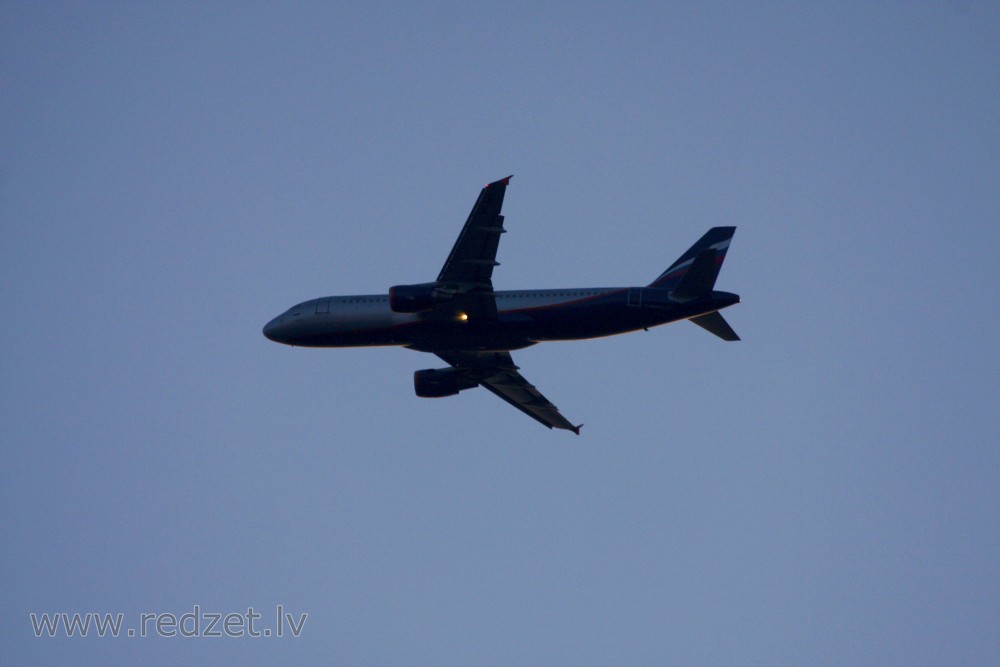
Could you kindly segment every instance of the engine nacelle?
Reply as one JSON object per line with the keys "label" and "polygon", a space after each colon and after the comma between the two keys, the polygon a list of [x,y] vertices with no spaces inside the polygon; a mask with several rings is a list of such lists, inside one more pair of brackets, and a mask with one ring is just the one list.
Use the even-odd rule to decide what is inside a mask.
{"label": "engine nacelle", "polygon": [[393,286],[389,290],[389,301],[391,310],[400,313],[414,313],[431,309],[436,304],[444,300],[443,296],[437,288],[436,283],[424,283],[422,284]]}
{"label": "engine nacelle", "polygon": [[419,370],[414,373],[414,388],[417,396],[430,398],[443,397],[455,395],[464,390],[476,387],[479,383],[454,367],[444,369],[435,369]]}

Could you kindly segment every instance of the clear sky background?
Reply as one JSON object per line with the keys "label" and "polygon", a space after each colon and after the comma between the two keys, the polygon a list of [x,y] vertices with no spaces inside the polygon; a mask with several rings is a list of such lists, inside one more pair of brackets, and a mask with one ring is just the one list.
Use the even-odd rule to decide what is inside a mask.
{"label": "clear sky background", "polygon": [[[1000,4],[969,2],[831,3],[211,3],[3,3],[0,7],[0,339],[1,664],[681,665],[1000,665],[1000,279]],[[728,345],[687,322],[604,340],[537,346],[514,354],[525,373],[583,432],[548,431],[481,389],[434,401],[413,395],[412,371],[442,365],[437,358],[397,348],[310,351],[275,345],[259,333],[264,322],[296,302],[323,295],[384,292],[390,285],[434,279],[483,183],[512,174],[495,285],[501,289],[646,284],[712,225],[739,227],[717,286],[744,298],[725,315],[744,341]],[[134,628],[141,613],[261,611],[267,628],[278,605],[309,618],[299,638],[34,638],[29,613],[121,612]]]}

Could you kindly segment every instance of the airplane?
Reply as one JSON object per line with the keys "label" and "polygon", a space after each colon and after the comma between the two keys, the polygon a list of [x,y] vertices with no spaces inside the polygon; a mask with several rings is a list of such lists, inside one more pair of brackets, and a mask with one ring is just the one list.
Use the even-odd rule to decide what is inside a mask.
{"label": "airplane", "polygon": [[434,354],[448,364],[447,368],[415,371],[414,388],[418,397],[447,397],[480,385],[550,429],[566,429],[579,435],[581,425],[574,425],[520,373],[509,352],[544,342],[589,339],[634,331],[686,319],[728,342],[740,339],[718,311],[740,302],[738,295],[713,289],[736,227],[713,227],[652,282],[646,286],[497,291],[492,281],[500,235],[506,232],[501,208],[511,175],[484,186],[437,278],[433,282],[392,286],[386,294],[323,297],[301,302],[269,321],[262,330],[267,339],[292,346],[328,348],[374,346],[399,346]]}

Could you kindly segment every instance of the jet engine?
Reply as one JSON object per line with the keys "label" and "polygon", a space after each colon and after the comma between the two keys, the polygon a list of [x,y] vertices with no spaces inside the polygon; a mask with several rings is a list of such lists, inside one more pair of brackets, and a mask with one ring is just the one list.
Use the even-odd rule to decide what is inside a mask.
{"label": "jet engine", "polygon": [[415,313],[431,309],[438,303],[447,300],[447,295],[442,293],[435,283],[424,283],[422,284],[393,286],[389,290],[389,301],[391,310],[398,313]]}
{"label": "jet engine", "polygon": [[455,395],[464,390],[476,387],[479,383],[454,367],[444,369],[435,369],[419,370],[414,373],[414,384],[416,395],[422,397],[435,398]]}

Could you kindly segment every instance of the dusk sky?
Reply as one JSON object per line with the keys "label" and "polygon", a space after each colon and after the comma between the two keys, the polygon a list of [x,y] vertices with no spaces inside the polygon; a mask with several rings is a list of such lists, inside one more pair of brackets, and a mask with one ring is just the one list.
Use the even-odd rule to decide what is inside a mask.
{"label": "dusk sky", "polygon": [[[7,324],[0,332],[1,664],[666,665],[1000,665],[1000,279],[1000,3],[956,2],[734,3],[123,3],[3,2],[0,7],[0,296]],[[542,344],[513,354],[522,371],[583,433],[548,430],[480,388],[444,400],[415,397],[412,372],[444,365],[437,357],[399,348],[303,350],[274,344],[261,335],[263,323],[297,302],[318,296],[383,293],[392,285],[434,280],[483,184],[510,175],[496,289],[647,285],[711,226],[738,227],[716,287],[743,296],[725,317],[744,340],[727,344],[688,322],[592,341]],[[138,636],[141,615],[243,614],[252,608],[271,637]],[[122,637],[35,636],[31,614],[123,614]],[[276,638],[278,607],[304,626]]]}

